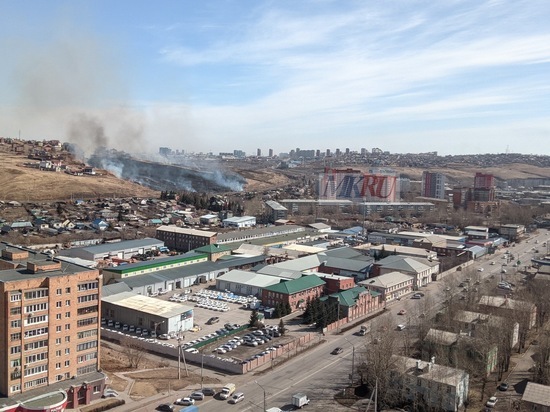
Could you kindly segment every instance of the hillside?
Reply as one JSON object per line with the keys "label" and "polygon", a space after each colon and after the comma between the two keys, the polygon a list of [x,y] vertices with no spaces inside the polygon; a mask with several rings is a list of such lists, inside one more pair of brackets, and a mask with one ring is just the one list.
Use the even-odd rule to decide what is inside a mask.
{"label": "hillside", "polygon": [[158,192],[137,184],[119,179],[107,171],[99,170],[95,176],[84,175],[79,177],[61,172],[42,171],[35,168],[24,167],[24,163],[35,162],[22,155],[17,155],[12,152],[8,152],[6,146],[0,146],[0,200],[7,201],[15,200],[23,202],[30,201],[41,201],[64,200],[83,198],[114,197],[158,197]]}

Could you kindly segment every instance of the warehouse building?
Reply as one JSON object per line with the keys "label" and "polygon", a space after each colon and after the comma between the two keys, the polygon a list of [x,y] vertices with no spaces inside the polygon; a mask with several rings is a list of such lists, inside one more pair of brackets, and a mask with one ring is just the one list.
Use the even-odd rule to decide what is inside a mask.
{"label": "warehouse building", "polygon": [[188,330],[193,327],[193,308],[182,304],[158,299],[137,294],[133,292],[124,292],[109,296],[102,297],[102,323],[111,321],[114,323],[118,322],[122,325],[133,325],[137,328],[147,329],[150,332],[154,331],[158,334],[165,334]]}
{"label": "warehouse building", "polygon": [[142,239],[132,240],[110,243],[106,243],[97,245],[60,250],[58,255],[75,258],[79,258],[91,261],[96,261],[115,257],[121,259],[128,259],[137,254],[145,254],[146,252],[158,250],[164,246],[164,242],[160,240],[152,238],[146,238]]}

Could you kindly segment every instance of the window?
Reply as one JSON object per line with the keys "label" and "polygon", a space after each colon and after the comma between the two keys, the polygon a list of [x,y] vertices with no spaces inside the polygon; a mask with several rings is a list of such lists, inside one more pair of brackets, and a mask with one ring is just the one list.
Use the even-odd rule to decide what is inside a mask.
{"label": "window", "polygon": [[14,359],[10,361],[10,367],[17,367],[21,366],[21,360],[19,357],[18,359]]}
{"label": "window", "polygon": [[56,350],[55,355],[57,356],[55,357],[60,357],[61,355],[61,350]]}
{"label": "window", "polygon": [[[77,357],[77,362],[80,363],[86,362],[88,361],[97,359],[97,352],[92,352],[94,353],[90,353],[83,355],[81,355]],[[95,365],[94,366],[95,368]]]}
{"label": "window", "polygon": [[77,351],[81,351],[97,347],[98,343],[97,340],[93,340],[95,341],[91,341],[83,343],[77,345]]}
{"label": "window", "polygon": [[56,314],[56,320],[61,320],[61,314]]}
{"label": "window", "polygon": [[11,326],[12,328],[16,328],[21,327],[21,321],[19,320],[15,320],[11,321]]}
{"label": "window", "polygon": [[57,375],[56,375],[55,379],[56,381],[60,381],[63,380],[63,375],[61,374]]}
{"label": "window", "polygon": [[17,385],[12,385],[10,388],[10,392],[12,393],[16,392],[20,392],[21,390],[21,385],[19,384],[15,384]]}
{"label": "window", "polygon": [[56,308],[60,308],[62,307],[62,303],[61,301],[57,301],[56,304]]}
{"label": "window", "polygon": [[66,332],[68,330],[70,330],[70,324],[65,324],[65,328]]}
{"label": "window", "polygon": [[31,313],[39,311],[47,310],[48,308],[48,304],[46,303],[42,303],[38,304],[34,304],[25,306],[25,313]]}
{"label": "window", "polygon": [[62,331],[62,327],[59,325],[57,326],[56,327],[56,332],[59,333]]}
{"label": "window", "polygon": [[[94,364],[88,365],[78,368],[77,369],[77,374],[78,376],[94,372],[96,372],[97,368],[97,366],[94,362]],[[81,362],[80,360],[79,363]]]}
{"label": "window", "polygon": [[77,333],[77,338],[80,339],[88,337],[97,336],[97,329],[93,329],[89,330],[80,332]]}
{"label": "window", "polygon": [[61,338],[56,338],[55,342],[57,346],[58,345],[61,344]]}
{"label": "window", "polygon": [[26,331],[24,336],[26,337],[24,338],[29,338],[35,336],[43,335],[48,333],[48,327],[41,327],[43,328],[39,328],[31,330]]}
{"label": "window", "polygon": [[69,312],[65,312],[65,318],[70,318],[71,317],[71,313]]}
{"label": "window", "polygon": [[65,336],[65,341],[66,343],[70,342],[70,336]]}
{"label": "window", "polygon": [[48,340],[40,340],[42,341],[37,341],[29,343],[28,343],[24,345],[25,351],[28,351],[37,349],[48,346]]}
{"label": "window", "polygon": [[63,289],[59,288],[57,289],[56,290],[56,295],[60,295],[62,294],[62,290]]}
{"label": "window", "polygon": [[15,293],[11,293],[10,298],[10,302],[14,302],[21,301],[22,294],[17,292]]}
{"label": "window", "polygon": [[40,365],[30,368],[28,368],[24,369],[24,376],[30,376],[41,373],[46,372],[48,368],[47,369],[47,364],[43,364],[45,365]]}
{"label": "window", "polygon": [[16,354],[21,352],[21,346],[17,345],[19,346],[12,346],[10,349],[10,354]]}
{"label": "window", "polygon": [[77,315],[79,316],[85,314],[98,312],[98,306],[96,305],[93,306],[86,307],[82,308],[79,308],[77,311]]}
{"label": "window", "polygon": [[22,313],[21,308],[19,305],[18,307],[10,308],[10,315],[17,315]]}
{"label": "window", "polygon": [[94,386],[93,387],[93,392],[94,394],[97,393],[101,392],[101,385],[96,385]]}
{"label": "window", "polygon": [[26,365],[37,362],[42,361],[48,359],[47,352],[43,352],[41,353],[30,355],[25,357],[25,363]]}
{"label": "window", "polygon": [[42,385],[47,383],[48,379],[47,377],[43,377],[38,379],[26,382],[25,382],[24,386],[26,390],[27,389],[37,386]]}
{"label": "window", "polygon": [[84,291],[89,290],[98,289],[99,284],[96,280],[96,282],[91,282],[80,284],[78,286],[78,291]]}
{"label": "window", "polygon": [[65,351],[65,355],[69,355],[70,353],[70,348],[66,348]]}
{"label": "window", "polygon": [[89,295],[79,296],[77,300],[79,304],[80,303],[89,302],[98,300],[98,294],[93,294]]}
{"label": "window", "polygon": [[70,306],[70,300],[66,300],[65,302],[65,306]]}
{"label": "window", "polygon": [[69,367],[70,365],[70,360],[66,360],[64,364],[66,366],[64,367]]}
{"label": "window", "polygon": [[29,317],[25,322],[26,325],[29,325],[38,323],[47,322],[48,320],[48,319],[47,315],[41,315],[37,316]]}
{"label": "window", "polygon": [[71,292],[71,288],[70,287],[66,287],[65,292],[65,293],[70,294]]}
{"label": "window", "polygon": [[82,319],[77,321],[77,325],[78,327],[87,326],[92,324],[96,324],[98,322],[98,318],[96,317],[91,317],[93,318]]}
{"label": "window", "polygon": [[37,290],[33,291],[25,292],[25,300],[37,299],[47,297],[48,295],[48,290],[46,289],[40,289],[42,290]]}

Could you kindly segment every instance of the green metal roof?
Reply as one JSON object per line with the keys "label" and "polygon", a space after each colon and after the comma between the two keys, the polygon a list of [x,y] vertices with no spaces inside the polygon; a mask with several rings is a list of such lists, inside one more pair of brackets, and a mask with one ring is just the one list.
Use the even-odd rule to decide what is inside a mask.
{"label": "green metal roof", "polygon": [[156,268],[160,269],[164,268],[168,269],[172,265],[185,262],[195,261],[199,261],[202,259],[207,259],[209,255],[203,254],[193,254],[189,255],[183,255],[167,258],[155,259],[150,261],[140,262],[132,264],[118,265],[120,266],[107,268],[103,269],[108,272],[123,274],[128,274]]}
{"label": "green metal roof", "polygon": [[324,285],[326,283],[316,275],[309,275],[293,280],[283,281],[277,284],[266,287],[263,289],[272,292],[287,294],[289,295],[316,287]]}
{"label": "green metal roof", "polygon": [[[352,288],[330,295],[330,297],[338,298],[340,305],[343,306],[351,307],[356,305],[358,297],[360,293],[368,292],[371,296],[375,297],[381,294],[374,291],[370,291],[366,288],[362,286],[357,286]],[[326,296],[321,298],[322,301],[326,300],[329,298]]]}
{"label": "green metal roof", "polygon": [[233,248],[225,245],[212,244],[208,245],[207,245],[194,249],[195,252],[202,253],[208,253],[208,254],[224,252],[233,250]]}

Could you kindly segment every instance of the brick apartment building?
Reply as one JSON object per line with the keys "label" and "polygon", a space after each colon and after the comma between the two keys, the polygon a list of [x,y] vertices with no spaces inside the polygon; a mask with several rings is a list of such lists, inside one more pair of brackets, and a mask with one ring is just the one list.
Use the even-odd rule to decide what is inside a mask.
{"label": "brick apartment building", "polygon": [[[5,411],[42,410],[52,410],[61,411],[65,408],[76,408],[101,397],[105,383],[105,375],[99,371],[100,325],[99,319],[100,309],[101,280],[98,270],[90,269],[53,259],[46,255],[2,243],[0,249],[0,392],[4,397]],[[32,401],[33,406],[25,407],[25,402]],[[48,399],[48,389],[53,396]]]}
{"label": "brick apartment building", "polygon": [[182,228],[177,226],[166,226],[159,226],[156,230],[156,238],[163,241],[166,247],[177,250],[182,252],[186,252],[200,247],[217,243],[217,232],[199,230],[186,228]]}

